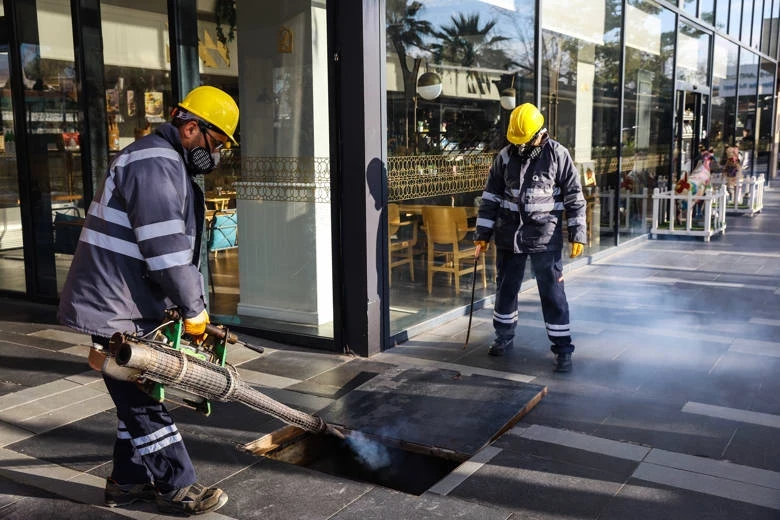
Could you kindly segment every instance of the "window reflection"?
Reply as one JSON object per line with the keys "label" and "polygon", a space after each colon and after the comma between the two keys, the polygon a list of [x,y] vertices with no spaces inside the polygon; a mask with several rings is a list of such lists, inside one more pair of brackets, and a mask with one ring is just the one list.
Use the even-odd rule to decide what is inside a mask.
{"label": "window reflection", "polygon": [[[603,236],[614,236],[614,229],[620,220],[623,226],[631,226],[615,209],[619,174],[618,167],[618,149],[621,137],[619,122],[620,73],[619,60],[615,59],[620,54],[620,19],[622,15],[620,4],[601,0],[578,0],[566,11],[572,14],[563,14],[552,4],[543,2],[542,21],[542,109],[550,135],[569,149],[573,159],[581,174],[583,187],[588,205],[588,244],[591,252],[600,249]],[[634,140],[636,135],[629,135],[628,139]],[[606,240],[605,246],[615,242]]]}
{"label": "window reflection", "polygon": [[672,133],[668,130],[672,120],[673,94],[674,88],[672,71],[669,65],[674,54],[673,46],[675,27],[674,15],[666,9],[642,2],[632,1],[626,7],[626,26],[634,29],[626,34],[626,61],[623,115],[624,120],[623,137],[623,172],[621,176],[621,205],[623,221],[619,232],[629,234],[648,232],[652,198],[653,188],[666,188],[670,167],[669,152],[672,142]]}
{"label": "window reflection", "polygon": [[[427,206],[442,205],[459,207],[466,216],[461,228],[473,228],[477,199],[481,193],[495,152],[505,144],[506,120],[511,109],[518,104],[534,100],[534,2],[527,0],[515,2],[485,2],[473,0],[450,2],[419,2],[387,0],[387,46],[388,176],[389,200],[398,207],[398,219],[393,218],[390,236],[391,260],[391,328],[396,332],[462,303],[471,288],[470,274],[462,276],[458,293],[453,275],[436,272],[431,293],[427,292],[425,275],[426,237],[423,209]],[[412,252],[417,275],[413,281],[411,269],[403,256],[410,253],[399,244],[405,241],[415,242]],[[478,283],[477,298],[492,294],[495,289],[491,282],[486,289]],[[463,241],[470,244],[470,231],[463,232]],[[437,97],[438,88],[428,88],[438,80],[441,86]]]}

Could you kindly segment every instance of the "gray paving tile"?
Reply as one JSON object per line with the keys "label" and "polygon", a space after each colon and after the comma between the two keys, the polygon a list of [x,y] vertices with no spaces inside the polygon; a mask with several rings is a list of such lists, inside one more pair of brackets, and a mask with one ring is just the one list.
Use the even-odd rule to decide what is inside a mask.
{"label": "gray paving tile", "polygon": [[350,359],[345,356],[339,356],[332,353],[320,353],[284,350],[276,350],[266,355],[262,355],[241,365],[242,369],[264,372],[285,377],[302,380],[315,376],[342,364]]}
{"label": "gray paving tile", "polygon": [[396,365],[361,359],[354,359],[300,383],[285,387],[290,390],[336,399],[386,370]]}
{"label": "gray paving tile", "polygon": [[86,365],[83,359],[42,349],[23,346],[9,343],[5,341],[0,341],[0,380],[15,383],[27,387],[40,385],[60,378],[70,376],[84,372]]}
{"label": "gray paving tile", "polygon": [[702,416],[694,417],[681,411],[678,407],[648,400],[627,398],[621,405],[593,431],[594,435],[615,440],[631,440],[636,443],[672,451],[713,458],[720,458],[735,430],[734,424],[723,420]]}
{"label": "gray paving tile", "polygon": [[503,451],[452,492],[450,496],[514,512],[520,518],[597,518],[600,511],[604,509],[611,497],[617,494],[626,477],[606,470],[558,459],[552,459],[525,453]]}
{"label": "gray paving tile", "polygon": [[[42,460],[78,471],[89,471],[110,461],[112,457],[113,445],[116,435],[117,421],[115,412],[112,410],[99,413],[89,417],[9,445],[5,448]],[[107,475],[104,471],[101,476]]]}
{"label": "gray paving tile", "polygon": [[425,494],[419,497],[381,488],[374,488],[331,518],[335,520],[384,520],[390,518],[408,518],[421,519],[451,518],[495,520],[504,520],[508,518],[509,512],[486,506],[458,499],[429,494]]}
{"label": "gray paving tile", "polygon": [[599,516],[600,520],[624,520],[628,518],[635,520],[687,519],[730,520],[739,519],[764,520],[777,520],[778,511],[745,503],[721,498],[635,479],[631,479],[606,506]]}
{"label": "gray paving tile", "polygon": [[306,519],[319,520],[331,517],[374,487],[370,484],[356,482],[285,463],[266,459],[260,459],[257,464],[220,482],[220,486],[228,490],[230,497],[229,501],[219,512],[225,515],[244,520],[265,519],[272,520]]}
{"label": "gray paving tile", "polygon": [[0,476],[0,518],[7,520],[26,520],[50,518],[54,519],[73,520],[93,519],[98,520],[118,520],[125,517],[120,514],[112,512],[105,508],[99,508],[92,505],[74,502],[32,486],[20,484]]}

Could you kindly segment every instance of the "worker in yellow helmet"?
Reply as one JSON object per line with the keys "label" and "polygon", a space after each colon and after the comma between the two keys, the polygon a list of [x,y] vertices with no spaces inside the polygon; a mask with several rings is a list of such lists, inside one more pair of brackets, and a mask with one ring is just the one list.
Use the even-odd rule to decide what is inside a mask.
{"label": "worker in yellow helmet", "polygon": [[[177,308],[184,318],[184,330],[195,343],[202,339],[209,320],[199,266],[200,241],[205,223],[204,195],[193,176],[210,172],[218,162],[220,149],[229,141],[235,142],[239,113],[237,104],[228,93],[208,85],[193,89],[173,112],[172,120],[126,147],[115,157],[89,209],[60,299],[59,318],[62,323],[92,336],[93,350],[89,360],[105,358],[109,340],[115,332],[144,335],[161,324],[166,309]],[[219,488],[202,486],[196,482],[195,470],[181,436],[166,407],[139,389],[135,383],[113,379],[104,374],[104,381],[116,407],[118,422],[112,472],[105,486],[105,505],[112,507],[140,501],[156,501],[159,510],[168,513],[197,514],[215,510],[225,504],[228,496]],[[89,363],[99,370],[101,363]]]}
{"label": "worker in yellow helmet", "polygon": [[508,144],[497,154],[482,195],[476,225],[475,244],[480,252],[486,250],[491,237],[496,241],[497,290],[493,318],[496,337],[488,351],[489,355],[500,356],[513,347],[518,315],[518,294],[523,278],[526,262],[529,258],[536,277],[547,334],[552,344],[551,349],[555,356],[555,372],[571,371],[571,355],[575,348],[571,340],[568,305],[564,289],[562,270],[563,233],[562,228],[564,209],[567,217],[571,259],[581,255],[586,241],[586,208],[578,173],[566,148],[548,136],[542,113],[532,103],[524,103],[511,112],[507,132]]}

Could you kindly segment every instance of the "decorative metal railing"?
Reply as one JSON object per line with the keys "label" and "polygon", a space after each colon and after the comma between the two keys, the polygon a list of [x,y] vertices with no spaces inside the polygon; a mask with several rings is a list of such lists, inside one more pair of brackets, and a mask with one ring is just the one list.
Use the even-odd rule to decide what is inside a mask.
{"label": "decorative metal railing", "polygon": [[466,155],[437,155],[395,156],[388,158],[388,201],[398,201],[470,192],[483,190],[495,153],[479,153]]}

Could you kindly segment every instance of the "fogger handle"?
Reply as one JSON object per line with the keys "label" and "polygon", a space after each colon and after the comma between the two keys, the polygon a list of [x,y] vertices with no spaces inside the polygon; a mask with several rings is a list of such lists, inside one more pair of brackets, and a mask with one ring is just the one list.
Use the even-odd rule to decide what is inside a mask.
{"label": "fogger handle", "polygon": [[236,336],[225,329],[216,325],[210,323],[206,325],[205,332],[209,335],[216,337],[220,339],[224,339],[227,343],[234,344],[240,342]]}

